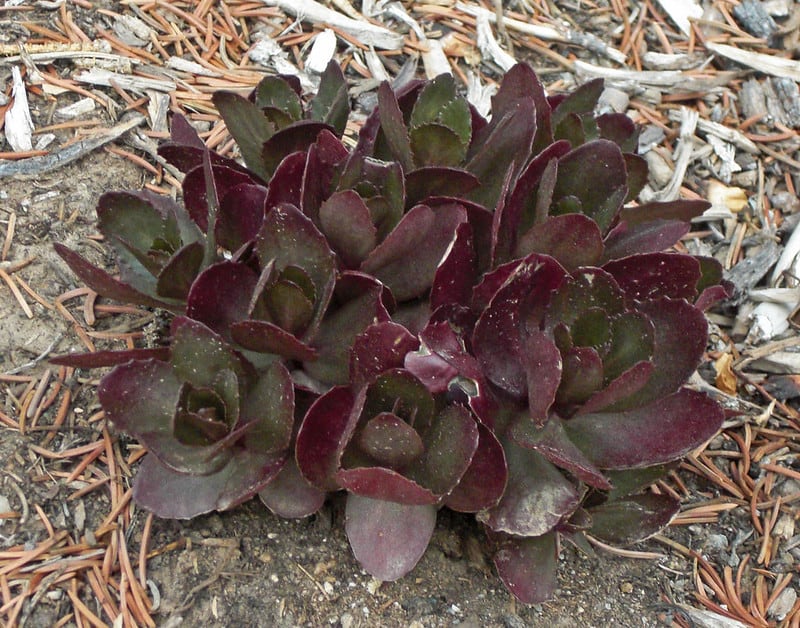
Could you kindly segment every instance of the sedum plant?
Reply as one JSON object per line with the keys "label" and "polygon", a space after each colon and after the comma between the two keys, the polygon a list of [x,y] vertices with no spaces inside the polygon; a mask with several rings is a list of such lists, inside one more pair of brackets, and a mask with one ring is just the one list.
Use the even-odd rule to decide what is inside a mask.
{"label": "sedum plant", "polygon": [[728,294],[719,263],[671,251],[706,202],[634,203],[648,173],[644,160],[636,155],[637,129],[625,115],[594,113],[603,83],[594,80],[566,96],[548,96],[530,67],[518,64],[503,78],[489,121],[473,110],[449,75],[411,83],[396,92],[384,83],[353,147],[342,141],[349,108],[344,77],[333,63],[323,75],[318,94],[307,102],[294,78],[266,77],[248,98],[220,91],[213,100],[240,148],[244,165],[208,150],[186,120],[178,115],[160,154],[184,172],[183,205],[146,193],[111,192],[100,197],[99,226],[116,255],[120,276],[112,276],[61,245],[56,250],[81,279],[103,296],[166,310],[176,315],[164,347],[64,356],[56,362],[82,367],[114,366],[98,387],[100,402],[113,425],[139,439],[149,451],[135,478],[134,499],[161,517],[186,518],[232,507],[257,494],[271,511],[289,518],[316,513],[330,492],[346,492],[345,529],[355,557],[376,578],[393,581],[412,569],[428,546],[440,507],[473,514],[485,529],[499,576],[515,597],[528,604],[545,600],[554,592],[560,539],[587,549],[586,535],[622,545],[647,538],[668,524],[680,506],[671,496],[646,490],[676,461],[714,435],[722,423],[722,411],[708,396],[684,387],[703,357],[708,334],[703,310]]}

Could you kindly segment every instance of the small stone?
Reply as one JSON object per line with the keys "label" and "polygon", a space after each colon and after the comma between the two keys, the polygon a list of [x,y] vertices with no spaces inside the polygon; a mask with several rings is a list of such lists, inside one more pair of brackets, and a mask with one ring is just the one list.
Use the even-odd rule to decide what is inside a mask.
{"label": "small stone", "polygon": [[620,591],[624,594],[629,594],[633,592],[633,584],[629,582],[623,582],[620,586]]}
{"label": "small stone", "polygon": [[710,553],[717,553],[727,548],[729,543],[727,537],[721,534],[710,534],[708,536],[703,544],[703,549]]}
{"label": "small stone", "polygon": [[339,621],[341,628],[351,628],[354,624],[354,617],[349,613],[345,613],[340,617]]}
{"label": "small stone", "polygon": [[795,589],[787,586],[778,596],[769,607],[767,611],[767,615],[774,618],[779,621],[783,620],[793,608],[797,598],[797,593]]}

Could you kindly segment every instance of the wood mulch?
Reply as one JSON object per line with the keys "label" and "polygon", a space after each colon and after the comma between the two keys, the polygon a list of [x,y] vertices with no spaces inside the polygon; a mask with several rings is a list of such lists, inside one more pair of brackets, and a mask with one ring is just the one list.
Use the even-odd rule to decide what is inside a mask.
{"label": "wood mulch", "polygon": [[[463,82],[476,106],[485,108],[500,75],[519,59],[533,64],[551,94],[598,76],[606,79],[605,107],[629,113],[643,128],[641,145],[652,171],[644,199],[708,198],[714,205],[679,245],[688,251],[720,258],[737,290],[733,300],[710,313],[712,332],[706,372],[692,383],[723,401],[729,416],[722,433],[652,489],[678,494],[686,503],[673,526],[713,523],[739,512],[750,524],[736,560],[722,566],[664,535],[656,539],[693,560],[697,605],[750,626],[800,626],[797,567],[787,568],[786,555],[800,546],[795,527],[800,511],[800,336],[800,284],[797,187],[800,183],[800,63],[792,58],[800,40],[800,5],[788,0],[713,0],[705,10],[690,0],[522,0],[507,3],[445,0],[393,3],[362,2],[359,10],[344,0],[324,6],[312,1],[206,0],[125,0],[98,8],[87,0],[28,3],[7,0],[0,8],[0,76],[8,79],[0,100],[0,127],[9,142],[0,146],[0,178],[41,173],[100,149],[136,163],[148,176],[147,188],[173,196],[180,188],[180,175],[156,155],[157,140],[168,136],[167,112],[182,112],[197,124],[208,147],[230,155],[235,147],[209,99],[218,88],[248,91],[268,72],[295,73],[312,90],[319,69],[334,55],[347,74],[353,97],[366,106],[379,81],[450,72]],[[78,537],[52,523],[39,505],[28,506],[21,477],[5,477],[16,501],[0,517],[20,524],[37,517],[49,535],[33,546],[17,545],[0,551],[0,620],[14,626],[54,586],[66,592],[73,609],[58,624],[152,626],[159,593],[147,576],[147,558],[175,547],[149,548],[149,516],[135,556],[128,551],[132,509],[129,481],[141,448],[126,457],[105,428],[100,410],[81,418],[95,428],[84,442],[59,450],[57,435],[73,409],[72,368],[46,368],[47,353],[0,376],[7,402],[0,429],[36,435],[33,482],[70,486],[69,504],[97,491],[107,492],[110,506],[100,525]],[[72,290],[49,302],[16,274],[33,260],[13,258],[16,213],[3,209],[0,278],[27,317],[34,318],[36,304],[63,317],[89,352],[97,346],[135,347],[154,317],[147,311],[101,302],[90,289]],[[49,116],[27,131],[19,115],[7,115],[22,98],[14,83],[30,96],[50,103]],[[118,330],[98,331],[97,320],[125,317]],[[87,584],[98,602],[92,611],[77,592]]]}

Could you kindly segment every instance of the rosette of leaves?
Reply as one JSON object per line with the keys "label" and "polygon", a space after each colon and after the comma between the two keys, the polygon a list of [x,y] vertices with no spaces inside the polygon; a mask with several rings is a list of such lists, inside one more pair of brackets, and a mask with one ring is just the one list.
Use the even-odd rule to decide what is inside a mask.
{"label": "rosette of leaves", "polygon": [[678,508],[671,498],[644,491],[670,464],[711,436],[721,424],[721,411],[710,399],[683,386],[702,358],[707,333],[702,310],[727,293],[715,260],[664,252],[687,232],[689,220],[708,206],[701,202],[632,204],[647,177],[645,162],[635,154],[637,129],[623,114],[595,115],[602,84],[593,80],[567,96],[548,96],[530,68],[518,65],[506,74],[494,99],[491,120],[481,117],[460,93],[452,77],[413,82],[396,92],[384,84],[352,150],[341,139],[347,116],[347,85],[334,64],[322,76],[319,93],[307,102],[292,77],[266,77],[249,97],[220,91],[213,100],[240,148],[246,165],[209,151],[185,119],[178,116],[160,154],[183,172],[183,207],[150,195],[119,193],[101,198],[101,229],[118,256],[119,280],[65,249],[58,250],[77,274],[102,295],[180,313],[166,347],[61,358],[60,364],[116,367],[101,384],[100,400],[112,423],[142,440],[150,450],[136,484],[136,499],[159,515],[179,517],[230,507],[257,492],[268,507],[284,517],[313,514],[329,491],[347,491],[347,535],[359,562],[380,579],[398,578],[412,568],[428,545],[438,507],[476,513],[487,529],[500,577],[523,602],[540,602],[553,592],[558,542],[563,536],[584,547],[586,533],[616,544],[639,540],[665,527]]}
{"label": "rosette of leaves", "polygon": [[133,351],[126,356],[135,358],[117,366],[101,380],[98,395],[106,416],[117,428],[134,436],[147,447],[148,452],[137,472],[132,494],[137,502],[160,517],[189,518],[211,511],[231,508],[252,497],[276,476],[287,460],[294,419],[294,389],[288,370],[279,361],[258,372],[227,345],[222,338],[201,323],[179,316],[173,321],[168,359],[137,358]]}
{"label": "rosette of leaves", "polygon": [[417,350],[419,341],[402,326],[391,322],[381,322],[368,327],[355,341],[351,355],[349,385],[335,387],[319,397],[307,411],[296,439],[296,458],[301,474],[321,491],[347,490],[346,531],[357,560],[372,574],[383,580],[395,580],[409,571],[424,553],[433,531],[437,509],[443,505],[469,513],[493,506],[500,499],[506,480],[501,448],[491,431],[482,426],[465,405],[450,403],[443,397],[432,394],[421,381],[403,366],[407,353]]}

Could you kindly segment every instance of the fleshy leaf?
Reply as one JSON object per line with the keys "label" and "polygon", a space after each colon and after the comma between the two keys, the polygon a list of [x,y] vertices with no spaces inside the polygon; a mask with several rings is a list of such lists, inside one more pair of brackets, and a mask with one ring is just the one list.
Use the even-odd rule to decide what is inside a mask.
{"label": "fleshy leaf", "polygon": [[553,531],[540,536],[525,538],[517,538],[506,535],[493,535],[497,539],[498,547],[494,556],[494,562],[500,578],[511,593],[524,604],[535,604],[547,601],[555,592],[557,585],[556,573],[557,565],[557,536]]}
{"label": "fleshy leaf", "polygon": [[361,450],[378,463],[392,469],[404,468],[424,453],[425,447],[419,435],[413,427],[391,412],[382,412],[370,419],[363,427],[357,437],[357,443]]}
{"label": "fleshy leaf", "polygon": [[522,447],[536,451],[553,464],[570,472],[582,481],[591,486],[601,489],[610,490],[611,486],[605,475],[594,465],[585,456],[569,439],[563,427],[563,421],[557,417],[551,417],[543,426],[539,427],[526,417],[522,417],[511,426],[510,435],[515,443]]}
{"label": "fleshy leaf", "polygon": [[[466,213],[464,209],[454,204],[433,209],[424,205],[419,205],[411,209],[382,243],[371,252],[361,266],[361,270],[371,274],[388,286],[398,301],[404,301],[418,297],[431,287],[436,269],[452,243],[455,231],[458,225],[466,221]],[[425,246],[420,248],[420,240],[424,234]]]}
{"label": "fleshy leaf", "polygon": [[619,147],[612,142],[605,140],[596,140],[579,146],[559,160],[557,180],[553,198],[553,213],[568,213],[557,209],[560,200],[572,197],[578,198],[583,213],[594,220],[603,234],[607,231],[620,209],[627,194],[625,163]]}
{"label": "fleshy leaf", "polygon": [[236,343],[249,350],[261,353],[275,354],[290,360],[306,361],[315,359],[317,352],[311,347],[287,331],[270,322],[258,320],[247,320],[233,323],[230,326],[231,337]]}
{"label": "fleshy leaf", "polygon": [[400,108],[395,94],[388,82],[382,82],[378,90],[378,102],[381,130],[392,155],[403,167],[406,172],[412,170],[413,166],[411,147],[409,140],[408,131],[405,124],[403,114]]}
{"label": "fleshy leaf", "polygon": [[594,79],[585,83],[568,95],[557,98],[551,98],[551,104],[558,99],[558,103],[553,107],[552,118],[553,127],[557,127],[564,118],[571,113],[582,114],[587,114],[592,112],[596,105],[604,88],[604,83],[603,79]]}
{"label": "fleshy leaf", "polygon": [[327,237],[331,246],[340,257],[347,268],[357,268],[377,245],[377,230],[373,224],[369,208],[359,195],[351,190],[335,193],[322,203],[319,209],[320,228]]}
{"label": "fleshy leaf", "polygon": [[204,246],[199,242],[192,242],[177,251],[161,270],[157,280],[157,295],[167,298],[183,300],[187,299],[190,289],[202,266],[204,255]]}
{"label": "fleshy leaf", "polygon": [[410,207],[424,202],[431,197],[455,197],[462,196],[479,186],[479,181],[474,175],[464,170],[439,166],[430,166],[416,169],[411,172],[406,173],[406,204]]}
{"label": "fleshy leaf", "polygon": [[[207,197],[207,186],[206,175],[203,166],[199,166],[188,172],[184,179],[182,189],[187,211],[196,224],[205,232],[209,229],[209,201]],[[222,201],[228,192],[242,184],[253,184],[254,180],[246,174],[233,169],[217,165],[212,165],[213,180],[218,202]]]}
{"label": "fleshy leaf", "polygon": [[184,317],[177,317],[172,323],[172,365],[175,373],[180,381],[189,383],[196,387],[212,387],[218,373],[225,370],[230,370],[240,375],[244,374],[245,368],[230,346],[225,343],[222,337],[200,322]]}
{"label": "fleshy leaf", "polygon": [[347,83],[340,67],[335,61],[331,60],[320,77],[320,83],[315,96],[310,100],[311,119],[330,126],[340,138],[344,133],[350,109]]}
{"label": "fleshy leaf", "polygon": [[232,92],[218,91],[213,94],[212,99],[224,121],[228,130],[237,142],[247,167],[264,179],[268,179],[270,172],[266,167],[262,155],[263,146],[276,130],[263,114],[257,106],[246,98]]}
{"label": "fleshy leaf", "polygon": [[393,581],[405,575],[415,566],[427,548],[436,523],[436,507],[432,505],[406,505],[349,494],[347,498],[345,529],[356,559],[374,577],[383,581]]}
{"label": "fleshy leaf", "polygon": [[95,368],[115,366],[134,360],[142,360],[153,359],[161,361],[165,361],[169,359],[170,352],[169,347],[150,348],[114,351],[104,351],[64,354],[48,358],[48,362],[55,365],[68,366],[75,368]]}
{"label": "fleshy leaf", "polygon": [[317,358],[304,364],[305,371],[311,376],[326,384],[341,384],[349,382],[350,354],[355,338],[370,325],[379,322],[389,320],[389,314],[383,301],[384,286],[373,278],[360,273],[343,273],[337,282],[333,301],[315,336],[311,345],[317,353]]}
{"label": "fleshy leaf", "polygon": [[161,464],[155,456],[148,454],[139,466],[133,488],[133,497],[136,502],[159,517],[175,519],[188,519],[213,511],[228,510],[251,498],[280,471],[285,459],[285,454],[275,455],[242,451],[237,458],[215,473],[207,475],[191,475],[178,473]]}
{"label": "fleshy leaf", "polygon": [[352,434],[361,406],[349,387],[340,386],[333,388],[316,400],[308,410],[298,432],[295,448],[298,468],[305,479],[320,490],[336,490],[340,488],[335,478],[343,449]]}
{"label": "fleshy leaf", "polygon": [[340,487],[346,489],[352,494],[383,501],[388,501],[406,505],[424,505],[435,504],[438,500],[438,495],[398,472],[384,467],[361,467],[339,470],[336,475],[336,479]]}
{"label": "fleshy leaf", "polygon": [[562,357],[556,345],[543,332],[536,331],[523,335],[520,348],[520,357],[527,381],[528,404],[530,415],[536,425],[541,425],[546,422],[550,408],[556,398],[562,374]]}
{"label": "fleshy leaf", "polygon": [[577,416],[565,422],[564,426],[570,439],[581,449],[594,464],[603,469],[619,469],[645,467],[671,461],[681,457],[713,436],[720,427],[723,417],[721,409],[715,402],[704,394],[685,389],[656,401],[646,406],[622,412],[601,412]]}
{"label": "fleshy leaf", "polygon": [[430,297],[430,310],[435,310],[440,306],[454,304],[468,306],[472,293],[473,283],[477,274],[477,261],[474,246],[473,230],[469,222],[458,224],[455,233],[455,238],[448,252],[435,271]]}
{"label": "fleshy leaf", "polygon": [[508,468],[508,482],[503,496],[498,504],[484,513],[479,514],[478,518],[493,530],[521,536],[539,536],[548,532],[566,515],[574,511],[580,503],[581,495],[572,483],[539,453],[520,447],[509,441],[505,441],[504,446]]}
{"label": "fleshy leaf", "polygon": [[478,423],[478,444],[469,466],[454,489],[447,495],[444,502],[447,507],[458,512],[475,512],[495,506],[500,499],[505,489],[507,480],[507,470],[504,449],[492,431],[482,424]]}
{"label": "fleshy leaf", "polygon": [[651,300],[661,297],[668,297],[676,299],[683,298],[692,301],[696,295],[696,286],[701,275],[698,262],[692,257],[688,255],[668,253],[650,253],[625,258],[607,263],[603,268],[612,275],[629,297],[640,301]]}
{"label": "fleshy leaf", "polygon": [[274,133],[269,139],[264,142],[261,152],[261,159],[268,177],[274,173],[283,159],[290,154],[300,151],[306,151],[315,141],[319,133],[326,130],[333,132],[334,130],[330,125],[312,120],[300,120]]}
{"label": "fleshy leaf", "polygon": [[549,255],[554,258],[570,272],[581,266],[595,265],[601,258],[603,253],[603,243],[600,231],[594,220],[580,214],[567,214],[560,216],[553,216],[541,223],[536,224],[520,237],[516,250],[516,256],[524,256],[534,252]]}
{"label": "fleshy leaf", "polygon": [[221,335],[230,337],[230,327],[233,323],[244,320],[248,317],[250,302],[258,280],[256,273],[246,264],[225,261],[215,264],[204,270],[197,278],[193,284],[187,300],[187,316],[201,322]]}
{"label": "fleshy leaf", "polygon": [[619,218],[630,226],[641,224],[656,220],[676,220],[688,223],[691,219],[700,215],[711,206],[709,202],[701,200],[682,200],[666,202],[656,202],[646,203],[636,206],[625,207],[621,210]]}
{"label": "fleshy leaf", "polygon": [[290,457],[279,473],[259,493],[260,500],[276,515],[286,518],[303,518],[312,515],[322,507],[325,499],[326,493],[309,484],[300,473],[294,460]]}
{"label": "fleshy leaf", "polygon": [[590,533],[606,543],[624,545],[644,540],[665,528],[680,510],[680,502],[668,495],[647,494],[630,496],[616,501],[610,501],[589,510],[592,520]]}
{"label": "fleshy leaf", "polygon": [[597,391],[603,387],[603,363],[597,351],[593,347],[577,346],[567,351],[563,358],[563,372],[556,400],[559,405],[568,407],[574,404],[580,404],[586,401]]}
{"label": "fleshy leaf", "polygon": [[183,306],[179,303],[162,300],[149,296],[116,279],[103,270],[94,266],[79,255],[60,243],[55,243],[54,247],[59,256],[63,259],[74,273],[86,284],[102,296],[135,305],[141,305],[168,310],[175,313],[183,312]]}
{"label": "fleshy leaf", "polygon": [[613,228],[606,238],[604,260],[614,260],[634,255],[663,251],[672,246],[684,235],[689,231],[689,224],[683,221],[673,220],[658,219],[634,225],[630,225],[623,221]]}
{"label": "fleshy leaf", "polygon": [[438,495],[445,495],[455,487],[466,471],[478,446],[479,437],[477,423],[469,411],[461,405],[453,404],[444,408],[437,416],[424,436],[425,449],[420,461],[407,470],[407,475],[418,483],[429,488]]}
{"label": "fleshy leaf", "polygon": [[[476,323],[472,341],[475,355],[487,379],[516,397],[523,397],[527,391],[527,377],[520,361],[520,340],[524,322],[521,318],[519,303],[524,299],[543,307],[550,299],[550,293],[560,285],[566,273],[552,258],[532,254],[520,262],[501,267],[485,278],[483,284],[475,289],[477,294],[496,286],[491,302]],[[493,280],[493,275],[502,280],[501,287]]]}
{"label": "fleshy leaf", "polygon": [[292,379],[286,367],[280,362],[276,361],[264,370],[258,379],[249,390],[242,402],[240,422],[249,426],[243,438],[244,447],[253,451],[265,453],[276,453],[287,450],[290,444],[294,422],[295,397]]}
{"label": "fleshy leaf", "polygon": [[358,386],[370,383],[382,373],[390,369],[399,368],[403,366],[406,354],[417,349],[420,342],[402,326],[388,321],[374,324],[370,326],[356,338],[352,348],[350,360],[350,380],[353,385]]}

